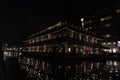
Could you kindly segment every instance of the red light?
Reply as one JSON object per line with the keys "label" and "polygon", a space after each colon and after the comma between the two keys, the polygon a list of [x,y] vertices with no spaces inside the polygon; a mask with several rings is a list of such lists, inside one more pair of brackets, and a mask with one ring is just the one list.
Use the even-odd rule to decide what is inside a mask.
{"label": "red light", "polygon": [[85,50],[89,51],[91,49],[89,48],[85,48]]}

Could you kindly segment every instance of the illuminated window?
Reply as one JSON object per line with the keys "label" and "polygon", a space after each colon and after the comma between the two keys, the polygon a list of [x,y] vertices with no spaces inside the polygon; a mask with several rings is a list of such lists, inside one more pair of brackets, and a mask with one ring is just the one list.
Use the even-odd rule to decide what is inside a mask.
{"label": "illuminated window", "polygon": [[71,52],[71,48],[68,48],[68,52]]}
{"label": "illuminated window", "polygon": [[29,40],[29,45],[31,42],[31,40]]}
{"label": "illuminated window", "polygon": [[120,9],[118,9],[117,8],[116,13],[120,13]]}
{"label": "illuminated window", "polygon": [[116,42],[112,43],[115,44],[116,44]]}
{"label": "illuminated window", "polygon": [[33,39],[32,42],[33,43],[36,41]]}
{"label": "illuminated window", "polygon": [[106,43],[102,43],[102,45],[106,45]]}
{"label": "illuminated window", "polygon": [[104,17],[99,20],[102,21],[108,20],[112,18],[112,16],[106,16],[108,17]]}
{"label": "illuminated window", "polygon": [[89,27],[90,30],[92,27]]}
{"label": "illuminated window", "polygon": [[81,34],[79,34],[79,38],[81,41]]}
{"label": "illuminated window", "polygon": [[82,21],[82,28],[84,28],[84,23]]}
{"label": "illuminated window", "polygon": [[97,43],[97,39],[95,39],[94,42]]}
{"label": "illuminated window", "polygon": [[106,37],[110,37],[109,33],[107,36],[106,34]]}
{"label": "illuminated window", "polygon": [[113,63],[114,66],[117,66],[118,64],[115,60]]}
{"label": "illuminated window", "polygon": [[86,41],[88,41],[88,36],[86,36]]}
{"label": "illuminated window", "polygon": [[108,34],[102,36],[105,38],[107,38],[112,37]]}
{"label": "illuminated window", "polygon": [[110,27],[112,25],[110,24],[105,24],[107,25],[103,25],[103,27]]}
{"label": "illuminated window", "polygon": [[85,21],[84,20],[84,18],[81,18],[81,22]]}
{"label": "illuminated window", "polygon": [[117,49],[115,48],[113,48],[113,53],[116,53],[117,51]]}
{"label": "illuminated window", "polygon": [[92,37],[91,42],[94,42],[94,38],[93,39]]}
{"label": "illuminated window", "polygon": [[109,46],[111,43],[108,43]]}
{"label": "illuminated window", "polygon": [[51,35],[49,33],[48,35],[48,39],[51,39]]}

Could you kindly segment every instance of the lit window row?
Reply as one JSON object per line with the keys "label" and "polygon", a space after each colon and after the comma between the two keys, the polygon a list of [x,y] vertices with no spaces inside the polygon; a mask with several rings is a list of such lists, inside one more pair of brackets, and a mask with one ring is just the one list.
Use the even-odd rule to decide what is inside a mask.
{"label": "lit window row", "polygon": [[112,25],[110,24],[107,24],[103,25],[103,27],[110,27]]}
{"label": "lit window row", "polygon": [[106,34],[102,36],[105,38],[108,38],[112,36],[110,34]]}
{"label": "lit window row", "polygon": [[65,30],[63,31],[62,31],[55,33],[44,35],[38,37],[32,38],[34,39],[29,39],[27,43],[30,44],[39,42],[48,40],[62,37],[67,37],[65,38],[69,37],[70,38],[71,37],[72,38],[81,40],[90,42],[95,43],[97,43],[97,40],[100,40],[94,37],[90,36],[80,33],[73,31]]}
{"label": "lit window row", "polygon": [[108,17],[104,17],[100,19],[100,21],[104,21],[108,20],[112,18],[112,16],[106,16]]}
{"label": "lit window row", "polygon": [[112,53],[117,53],[119,50],[118,46],[116,42],[103,42],[102,45],[106,46],[104,47],[109,47],[109,49],[104,49],[105,52]]}
{"label": "lit window row", "polygon": [[[31,37],[35,36],[48,31],[53,29],[61,27],[62,23],[61,21],[59,22],[54,25],[47,28],[43,30],[38,33],[32,34]],[[67,24],[67,22],[65,22],[62,24]]]}
{"label": "lit window row", "polygon": [[105,52],[110,53],[117,53],[118,51],[118,49],[116,48],[112,48],[108,49],[104,49]]}
{"label": "lit window row", "polygon": [[62,45],[64,44],[58,44],[56,45],[51,45],[37,46],[26,47],[22,50],[25,52],[49,52],[53,53],[57,52],[60,53],[64,52],[67,53],[71,53],[75,52],[76,53],[89,54],[94,54],[92,53],[97,54],[101,53],[102,50],[101,50],[97,48],[90,47],[84,46],[72,45],[68,44]]}
{"label": "lit window row", "polygon": [[116,44],[116,42],[103,42],[102,45],[107,45],[105,46],[110,45],[111,45],[115,46]]}

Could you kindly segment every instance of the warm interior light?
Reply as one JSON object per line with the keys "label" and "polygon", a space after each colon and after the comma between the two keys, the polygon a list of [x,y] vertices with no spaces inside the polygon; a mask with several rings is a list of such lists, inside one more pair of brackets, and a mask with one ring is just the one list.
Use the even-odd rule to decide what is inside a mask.
{"label": "warm interior light", "polygon": [[68,48],[68,52],[71,52],[71,48]]}
{"label": "warm interior light", "polygon": [[117,52],[116,48],[113,48],[113,53],[116,53]]}
{"label": "warm interior light", "polygon": [[81,18],[81,22],[85,21],[84,20],[84,18]]}
{"label": "warm interior light", "polygon": [[105,38],[107,38],[112,37],[108,34],[102,36]]}

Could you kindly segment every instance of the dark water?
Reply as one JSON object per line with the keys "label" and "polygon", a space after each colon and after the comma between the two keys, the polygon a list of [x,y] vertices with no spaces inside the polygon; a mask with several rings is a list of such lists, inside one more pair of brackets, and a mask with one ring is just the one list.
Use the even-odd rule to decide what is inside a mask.
{"label": "dark water", "polygon": [[7,58],[4,62],[7,67],[5,68],[7,72],[6,73],[11,75],[7,76],[9,78],[6,80],[120,80],[120,61],[115,60],[101,61],[85,60],[83,61],[79,59],[80,60],[73,59],[69,59],[63,58],[59,59],[51,58],[39,58],[39,59],[28,57],[22,56],[24,57],[11,57]]}

